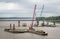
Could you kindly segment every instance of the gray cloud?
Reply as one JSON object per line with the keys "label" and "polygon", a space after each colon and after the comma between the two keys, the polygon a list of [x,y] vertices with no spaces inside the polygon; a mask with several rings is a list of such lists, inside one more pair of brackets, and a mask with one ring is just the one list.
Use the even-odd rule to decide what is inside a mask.
{"label": "gray cloud", "polygon": [[[6,2],[6,3],[12,2],[12,3],[16,3],[19,4],[19,6],[21,5],[21,6],[23,6],[24,8],[27,9],[27,12],[18,12],[16,10],[11,10],[9,11],[8,9],[7,11],[0,11],[0,13],[1,15],[0,16],[4,16],[4,12],[5,12],[5,17],[7,13],[9,16],[12,14],[13,14],[12,16],[26,16],[27,15],[27,16],[32,16],[33,10],[34,9],[34,3],[28,1],[28,0],[0,0],[0,2]],[[60,15],[60,9],[59,9],[59,6],[60,6],[60,1],[59,0],[55,0],[56,2],[52,2],[51,4],[49,0],[49,3],[46,4],[44,5],[43,16],[45,16],[46,14],[51,14],[49,16],[51,15],[52,16],[53,15],[53,16]],[[39,3],[39,4],[37,4],[37,10],[36,12],[38,17],[40,13],[42,8],[42,4]],[[26,14],[26,15],[23,15],[23,14]],[[30,10],[30,12],[28,10]],[[19,13],[17,14],[17,13]],[[54,1],[54,0],[53,1]],[[30,13],[30,14],[29,14]],[[57,14],[58,13],[58,14]],[[10,14],[10,15],[9,15]],[[29,15],[28,15],[29,14]]]}

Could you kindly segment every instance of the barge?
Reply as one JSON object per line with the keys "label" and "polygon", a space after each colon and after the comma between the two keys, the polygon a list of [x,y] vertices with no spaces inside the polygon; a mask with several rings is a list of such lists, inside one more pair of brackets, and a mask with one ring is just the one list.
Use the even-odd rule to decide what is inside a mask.
{"label": "barge", "polygon": [[15,33],[24,33],[29,31],[26,29],[14,29],[16,30],[10,29],[5,29],[3,30],[8,32]]}
{"label": "barge", "polygon": [[12,33],[31,33],[39,35],[44,35],[44,36],[49,34],[44,31],[39,30],[39,31],[34,30],[24,29],[14,29],[16,30],[10,29],[4,29],[4,31]]}

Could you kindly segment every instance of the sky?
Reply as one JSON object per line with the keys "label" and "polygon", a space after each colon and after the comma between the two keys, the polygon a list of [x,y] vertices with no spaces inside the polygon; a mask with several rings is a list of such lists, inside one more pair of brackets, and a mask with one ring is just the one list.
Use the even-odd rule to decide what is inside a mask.
{"label": "sky", "polygon": [[36,10],[36,17],[40,17],[41,11],[44,4],[44,8],[41,16],[45,17],[54,16],[60,16],[60,0],[0,0],[0,17],[32,17],[33,15],[34,8],[35,4],[37,5]]}

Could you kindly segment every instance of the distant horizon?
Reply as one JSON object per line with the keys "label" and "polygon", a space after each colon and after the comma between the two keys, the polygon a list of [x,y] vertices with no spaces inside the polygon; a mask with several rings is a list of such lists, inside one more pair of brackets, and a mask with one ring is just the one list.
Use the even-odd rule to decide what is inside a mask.
{"label": "distant horizon", "polygon": [[[50,17],[57,17],[55,16],[47,16]],[[39,17],[38,15],[37,17]],[[43,15],[42,17],[44,17]],[[30,18],[32,18],[31,16]],[[35,15],[35,17],[36,17],[36,16]],[[1,17],[0,16],[0,18],[1,18]],[[4,17],[3,16],[3,18],[4,18]]]}

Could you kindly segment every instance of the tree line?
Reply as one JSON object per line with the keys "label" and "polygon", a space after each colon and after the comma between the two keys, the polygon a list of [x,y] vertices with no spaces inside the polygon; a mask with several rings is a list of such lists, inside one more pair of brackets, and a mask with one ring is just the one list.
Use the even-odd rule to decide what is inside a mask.
{"label": "tree line", "polygon": [[36,20],[40,20],[38,21],[43,20],[60,20],[60,16],[53,16],[49,17],[36,17]]}

